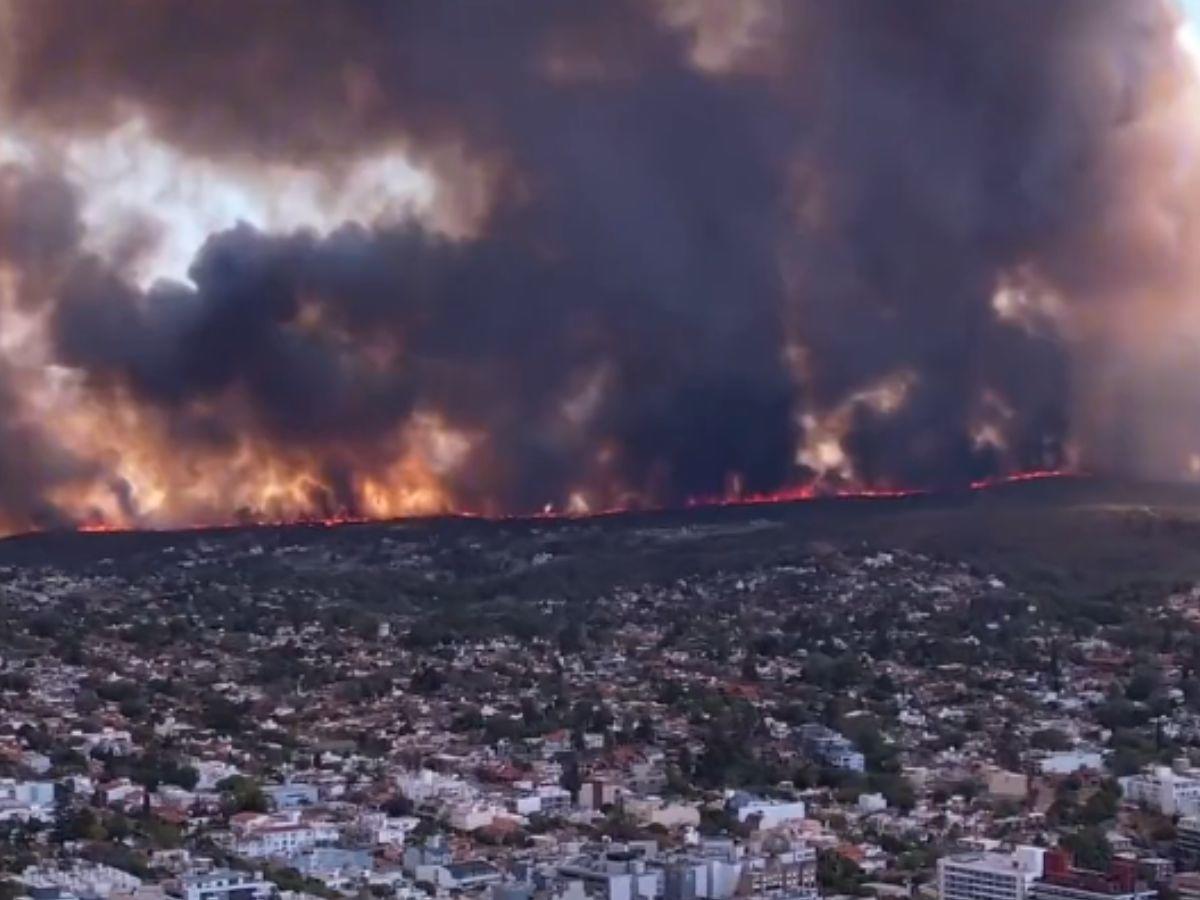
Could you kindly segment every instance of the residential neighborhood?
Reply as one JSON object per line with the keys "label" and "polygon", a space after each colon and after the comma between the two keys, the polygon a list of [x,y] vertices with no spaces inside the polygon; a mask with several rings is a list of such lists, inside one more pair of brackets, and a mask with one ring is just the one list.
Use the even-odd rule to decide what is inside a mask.
{"label": "residential neighborhood", "polygon": [[[770,561],[742,561],[683,574],[658,561],[580,602],[551,570],[586,563],[599,540],[688,553],[774,533],[770,520],[745,517],[718,525],[536,526],[508,535],[467,527],[376,526],[349,538],[340,530],[260,529],[154,539],[64,564],[45,562],[4,569],[0,599],[9,622],[0,671],[0,819],[6,896],[48,900],[262,900],[269,897],[484,897],[490,900],[713,900],[863,896],[971,900],[1139,900],[1184,896],[1200,865],[1200,638],[1186,618],[1200,592],[1176,589],[1116,613],[1050,601],[975,565],[904,549],[809,544]],[[520,571],[511,596],[466,596],[452,570],[467,553],[485,578]]]}

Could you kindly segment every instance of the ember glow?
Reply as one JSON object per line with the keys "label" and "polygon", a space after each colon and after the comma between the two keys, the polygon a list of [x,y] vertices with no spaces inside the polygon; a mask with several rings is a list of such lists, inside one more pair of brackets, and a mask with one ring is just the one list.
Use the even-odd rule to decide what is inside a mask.
{"label": "ember glow", "polygon": [[1196,477],[1200,440],[1200,47],[1188,9],[1172,0],[825,2],[821,0],[543,0],[497,5],[346,3],[341,0],[0,0],[0,532],[59,527],[96,530],[296,521],[327,523],[420,515],[551,516],[838,496],[879,498],[971,489],[1083,470],[1161,478]]}

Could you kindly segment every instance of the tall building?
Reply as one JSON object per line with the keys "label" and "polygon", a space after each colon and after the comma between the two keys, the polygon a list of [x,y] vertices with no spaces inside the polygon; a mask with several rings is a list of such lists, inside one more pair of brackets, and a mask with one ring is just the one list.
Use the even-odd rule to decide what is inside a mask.
{"label": "tall building", "polygon": [[1156,767],[1148,771],[1119,779],[1124,799],[1129,802],[1146,806],[1164,815],[1197,815],[1200,811],[1200,778],[1189,772],[1178,772],[1166,767]]}
{"label": "tall building", "polygon": [[1033,847],[1021,847],[1011,853],[992,852],[961,854],[942,858],[938,863],[938,890],[940,900],[1028,900],[1035,880],[1042,875],[1044,851]]}
{"label": "tall building", "polygon": [[1078,869],[1073,866],[1071,855],[1061,848],[1045,853],[1043,877],[1034,884],[1030,900],[1151,900],[1158,892],[1138,879],[1138,865],[1136,859],[1117,857],[1113,859],[1107,872]]}

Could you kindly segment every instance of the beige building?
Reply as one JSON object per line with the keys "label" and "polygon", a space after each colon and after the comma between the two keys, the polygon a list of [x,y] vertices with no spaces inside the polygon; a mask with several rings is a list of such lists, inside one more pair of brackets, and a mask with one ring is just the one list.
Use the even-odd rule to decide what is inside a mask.
{"label": "beige building", "polygon": [[991,768],[987,774],[987,789],[989,794],[995,797],[1017,800],[1023,800],[1029,795],[1029,777],[1022,773],[1017,773],[998,768]]}

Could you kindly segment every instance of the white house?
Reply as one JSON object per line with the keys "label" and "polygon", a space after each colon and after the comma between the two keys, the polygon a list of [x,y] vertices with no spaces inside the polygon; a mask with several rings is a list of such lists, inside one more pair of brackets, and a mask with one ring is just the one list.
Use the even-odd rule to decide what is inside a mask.
{"label": "white house", "polygon": [[758,817],[760,829],[770,829],[789,822],[803,820],[806,816],[805,804],[798,800],[773,800],[761,798],[742,792],[734,792],[729,797],[728,806],[736,815],[738,821],[743,824],[754,817]]}
{"label": "white house", "polygon": [[1180,774],[1166,767],[1155,767],[1148,771],[1119,779],[1124,798],[1129,802],[1146,806],[1168,816],[1181,815],[1197,815],[1200,811],[1200,779],[1191,774]]}
{"label": "white house", "polygon": [[182,878],[180,882],[184,900],[267,900],[274,894],[274,885],[270,882],[264,881],[259,873],[254,874],[225,869],[217,869],[206,873],[193,875]]}

